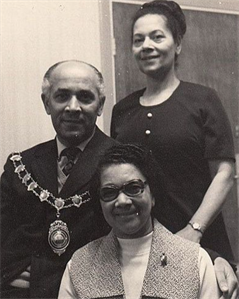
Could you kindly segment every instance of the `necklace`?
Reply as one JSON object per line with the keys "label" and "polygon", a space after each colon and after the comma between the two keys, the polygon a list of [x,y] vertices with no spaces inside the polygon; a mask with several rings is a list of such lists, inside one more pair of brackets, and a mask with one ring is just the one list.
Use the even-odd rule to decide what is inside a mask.
{"label": "necklace", "polygon": [[26,187],[28,192],[32,192],[38,197],[41,202],[45,201],[56,209],[56,214],[57,220],[50,224],[48,236],[48,242],[54,252],[60,256],[63,252],[64,253],[70,242],[70,237],[69,230],[66,223],[59,219],[61,210],[73,207],[79,207],[83,204],[91,200],[89,190],[79,195],[75,195],[65,199],[55,197],[52,193],[44,189],[33,179],[31,175],[27,170],[25,166],[22,161],[22,157],[20,152],[16,152],[12,154],[10,160],[12,161],[15,168],[14,172],[16,173],[21,181]]}

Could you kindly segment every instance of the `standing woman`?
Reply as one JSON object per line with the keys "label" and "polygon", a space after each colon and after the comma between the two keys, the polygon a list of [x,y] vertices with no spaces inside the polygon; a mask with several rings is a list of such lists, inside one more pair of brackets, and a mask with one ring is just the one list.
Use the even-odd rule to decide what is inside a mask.
{"label": "standing woman", "polygon": [[221,211],[227,195],[233,184],[233,175],[234,153],[231,129],[228,119],[221,103],[215,91],[207,87],[187,82],[180,81],[175,72],[177,59],[182,49],[182,38],[186,31],[186,24],[185,17],[179,5],[173,1],[155,1],[143,4],[134,17],[132,25],[132,51],[140,71],[145,74],[147,81],[146,88],[133,93],[115,105],[113,110],[111,132],[112,137],[123,143],[140,143],[148,147],[153,153],[165,173],[168,190],[168,199],[165,204],[163,213],[158,210],[158,219],[172,232],[192,241],[200,243],[205,247],[214,250],[230,261],[233,257]]}

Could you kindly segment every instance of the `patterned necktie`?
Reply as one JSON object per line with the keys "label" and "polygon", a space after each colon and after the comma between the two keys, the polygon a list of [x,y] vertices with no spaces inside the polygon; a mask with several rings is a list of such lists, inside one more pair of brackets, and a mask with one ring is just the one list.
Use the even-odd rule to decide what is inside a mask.
{"label": "patterned necktie", "polygon": [[61,154],[61,156],[66,156],[67,160],[67,161],[62,170],[65,175],[68,176],[72,169],[75,163],[75,160],[78,155],[81,151],[79,148],[75,147],[70,147],[65,149],[64,149]]}

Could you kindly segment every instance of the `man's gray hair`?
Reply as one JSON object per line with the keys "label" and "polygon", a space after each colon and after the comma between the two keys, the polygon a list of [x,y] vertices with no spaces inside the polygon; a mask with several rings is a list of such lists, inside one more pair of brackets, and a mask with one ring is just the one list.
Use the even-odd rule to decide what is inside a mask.
{"label": "man's gray hair", "polygon": [[100,99],[104,99],[105,97],[105,90],[104,81],[103,77],[101,73],[97,68],[90,64],[79,60],[64,60],[66,61],[61,61],[55,64],[48,69],[43,78],[42,89],[42,93],[47,97],[51,96],[50,95],[50,91],[52,86],[51,80],[51,76],[54,70],[60,65],[64,63],[71,62],[76,62],[87,65],[92,68],[95,73],[96,74],[98,79],[97,86],[99,97]]}

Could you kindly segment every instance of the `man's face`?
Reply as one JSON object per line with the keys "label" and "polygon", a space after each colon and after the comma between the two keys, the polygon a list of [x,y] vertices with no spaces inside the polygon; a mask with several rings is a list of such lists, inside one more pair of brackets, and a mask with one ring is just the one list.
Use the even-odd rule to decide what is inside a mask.
{"label": "man's face", "polygon": [[96,74],[90,66],[77,62],[67,62],[58,66],[53,72],[50,79],[51,87],[49,97],[43,95],[42,97],[47,114],[51,115],[52,122],[59,139],[64,145],[68,146],[77,145],[87,139],[92,135],[95,125],[97,117],[101,115],[104,103],[99,97],[97,85],[98,79]]}

